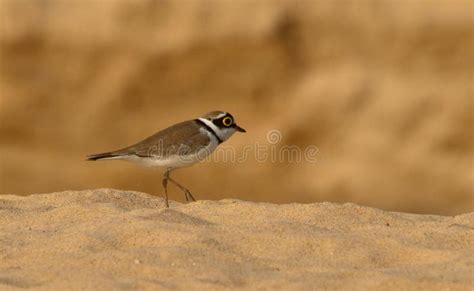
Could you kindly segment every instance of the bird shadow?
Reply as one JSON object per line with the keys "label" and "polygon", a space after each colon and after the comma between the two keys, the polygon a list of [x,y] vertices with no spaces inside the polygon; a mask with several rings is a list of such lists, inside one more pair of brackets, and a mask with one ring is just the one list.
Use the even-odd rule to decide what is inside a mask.
{"label": "bird shadow", "polygon": [[143,219],[149,220],[153,220],[170,223],[176,224],[197,225],[214,225],[213,223],[206,220],[189,215],[176,210],[167,208],[160,211],[161,212],[151,214],[146,216],[142,216]]}

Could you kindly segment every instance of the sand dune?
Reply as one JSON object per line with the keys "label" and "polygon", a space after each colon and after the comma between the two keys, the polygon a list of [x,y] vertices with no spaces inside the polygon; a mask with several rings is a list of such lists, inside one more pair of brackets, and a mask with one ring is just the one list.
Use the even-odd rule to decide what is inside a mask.
{"label": "sand dune", "polygon": [[0,197],[0,288],[71,289],[109,288],[120,289],[138,288],[143,289],[209,289],[220,290],[224,288],[305,290],[317,288],[346,289],[434,289],[467,290],[473,288],[473,245],[474,213],[450,217],[396,213],[350,204],[335,204],[329,203],[276,205],[235,200],[203,201],[187,204],[171,202],[171,209],[165,209],[161,198],[142,193],[107,189],[85,190],[26,196],[4,195]]}

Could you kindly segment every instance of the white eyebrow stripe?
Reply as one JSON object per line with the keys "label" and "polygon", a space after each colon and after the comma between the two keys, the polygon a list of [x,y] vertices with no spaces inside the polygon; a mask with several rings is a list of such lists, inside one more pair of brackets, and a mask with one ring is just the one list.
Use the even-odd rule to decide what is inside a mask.
{"label": "white eyebrow stripe", "polygon": [[220,129],[212,122],[207,119],[203,118],[198,118],[198,120],[199,120],[205,124],[212,129],[217,136],[221,139],[223,139],[222,133],[221,129]]}
{"label": "white eyebrow stripe", "polygon": [[216,119],[218,119],[227,115],[227,113],[226,112],[222,112],[222,113],[216,116]]}

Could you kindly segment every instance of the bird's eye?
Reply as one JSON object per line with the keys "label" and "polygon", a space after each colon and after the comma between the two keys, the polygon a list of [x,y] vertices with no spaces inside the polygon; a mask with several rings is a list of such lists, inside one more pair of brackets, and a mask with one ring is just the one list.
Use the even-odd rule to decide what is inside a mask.
{"label": "bird's eye", "polygon": [[223,118],[222,122],[224,126],[228,127],[232,125],[233,123],[233,121],[231,117],[226,117],[224,118]]}

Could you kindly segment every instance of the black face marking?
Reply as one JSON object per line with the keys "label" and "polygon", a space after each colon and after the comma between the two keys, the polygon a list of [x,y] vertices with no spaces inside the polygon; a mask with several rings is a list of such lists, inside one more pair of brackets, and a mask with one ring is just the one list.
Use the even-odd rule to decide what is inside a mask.
{"label": "black face marking", "polygon": [[219,128],[229,128],[235,126],[234,120],[232,115],[228,113],[222,117],[211,121]]}

